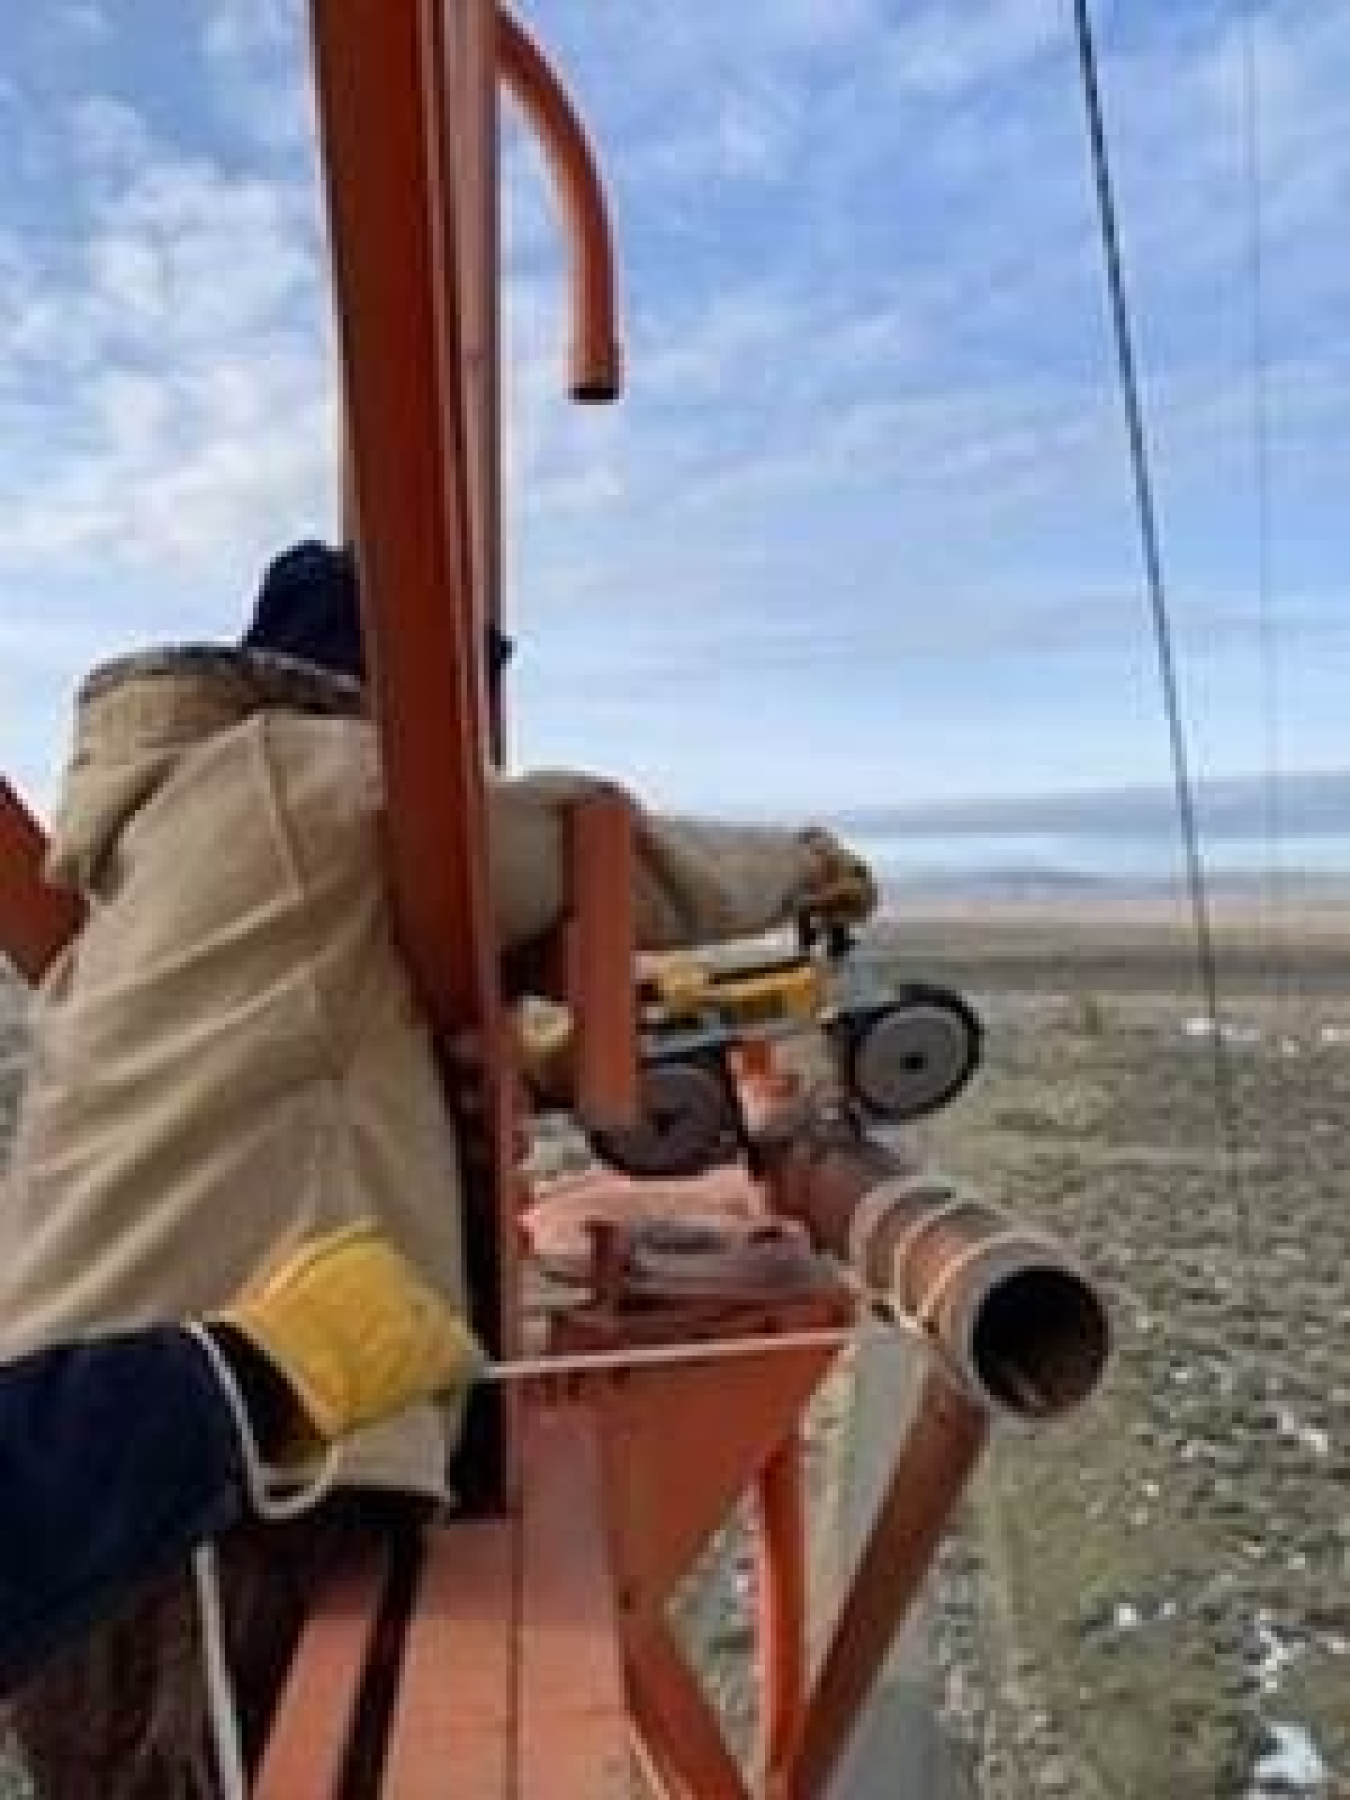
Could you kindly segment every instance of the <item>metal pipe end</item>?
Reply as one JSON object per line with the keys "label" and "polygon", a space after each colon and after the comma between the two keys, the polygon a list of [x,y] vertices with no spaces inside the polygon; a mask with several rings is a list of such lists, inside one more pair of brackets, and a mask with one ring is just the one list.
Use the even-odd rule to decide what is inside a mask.
{"label": "metal pipe end", "polygon": [[574,401],[584,404],[607,404],[616,401],[622,393],[622,353],[618,343],[611,341],[603,344],[577,345],[572,352],[569,380],[569,392]]}
{"label": "metal pipe end", "polygon": [[965,1377],[990,1410],[1031,1422],[1042,1422],[1063,1415],[1084,1402],[1097,1387],[1107,1363],[1110,1344],[1109,1317],[1100,1295],[1084,1275],[1065,1263],[1021,1260],[1008,1265],[997,1255],[983,1271],[977,1262],[940,1310],[939,1336],[957,1350]]}

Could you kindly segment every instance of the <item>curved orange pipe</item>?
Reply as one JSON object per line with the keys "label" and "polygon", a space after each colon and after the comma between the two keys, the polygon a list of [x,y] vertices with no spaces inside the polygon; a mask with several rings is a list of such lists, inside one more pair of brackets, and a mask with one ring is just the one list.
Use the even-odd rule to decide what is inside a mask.
{"label": "curved orange pipe", "polygon": [[571,273],[573,334],[570,352],[569,382],[572,396],[579,401],[606,402],[617,398],[621,385],[621,351],[617,335],[616,278],[611,233],[605,201],[589,143],[561,83],[531,38],[506,10],[497,9],[496,53],[498,73],[532,124],[545,153],[566,221]]}

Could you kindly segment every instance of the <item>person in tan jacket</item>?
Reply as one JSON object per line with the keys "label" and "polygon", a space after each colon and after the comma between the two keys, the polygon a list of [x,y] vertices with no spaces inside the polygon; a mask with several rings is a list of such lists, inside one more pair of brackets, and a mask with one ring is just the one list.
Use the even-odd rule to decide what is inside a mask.
{"label": "person in tan jacket", "polygon": [[[355,565],[350,553],[307,543],[273,564],[242,648],[186,648],[124,658],[93,672],[79,694],[72,755],[52,830],[48,877],[85,897],[88,920],[46,975],[31,1009],[32,1060],[0,1208],[0,1359],[80,1336],[210,1313],[261,1264],[310,1238],[369,1216],[452,1307],[466,1313],[455,1137],[428,1034],[392,933],[380,858],[382,799],[376,732],[364,709]],[[11,1715],[42,1794],[60,1800],[210,1794],[190,1586],[172,1581],[19,1693]],[[247,1754],[254,1756],[308,1599],[326,1567],[374,1532],[402,1532],[420,1507],[441,1502],[458,1417],[425,1403],[343,1441],[334,1498],[295,1526],[244,1525],[220,1544],[221,1581]],[[650,949],[757,933],[808,910],[865,913],[875,897],[867,870],[825,834],[638,816],[637,903],[639,940]],[[595,784],[581,775],[497,779],[489,796],[493,899],[503,955],[524,948],[555,924],[564,904],[563,809]]]}

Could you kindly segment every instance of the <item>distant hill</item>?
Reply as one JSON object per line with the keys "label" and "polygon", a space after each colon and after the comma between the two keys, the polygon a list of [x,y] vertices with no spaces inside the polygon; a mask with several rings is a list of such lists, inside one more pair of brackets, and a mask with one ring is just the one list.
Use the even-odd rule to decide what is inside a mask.
{"label": "distant hill", "polygon": [[[832,812],[833,822],[850,832],[899,839],[941,839],[1022,834],[1176,840],[1177,803],[1170,787],[1152,785],[906,805],[843,806]],[[1258,774],[1203,779],[1196,788],[1197,812],[1203,840],[1212,846],[1235,840],[1257,843],[1270,834],[1277,842],[1301,837],[1344,838],[1350,867],[1350,770],[1288,771],[1272,784]]]}
{"label": "distant hill", "polygon": [[[1068,910],[1086,920],[1142,922],[1189,916],[1190,900],[1184,878],[1107,877],[1067,869],[1016,866],[960,873],[884,878],[882,915],[967,917],[981,912],[1029,918],[1062,915]],[[1273,879],[1258,873],[1222,873],[1206,878],[1206,896],[1216,916],[1230,919],[1340,925],[1350,932],[1350,876],[1286,870]]]}

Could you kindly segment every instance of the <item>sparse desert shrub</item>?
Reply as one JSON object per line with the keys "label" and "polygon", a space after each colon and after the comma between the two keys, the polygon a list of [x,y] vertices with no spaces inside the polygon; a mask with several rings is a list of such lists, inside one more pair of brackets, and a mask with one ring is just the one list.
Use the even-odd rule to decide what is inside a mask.
{"label": "sparse desert shrub", "polygon": [[1105,1036],[1108,1028],[1108,1016],[1106,1008],[1098,995],[1089,991],[1079,995],[1073,1009],[1071,1025],[1080,1035],[1096,1040]]}

